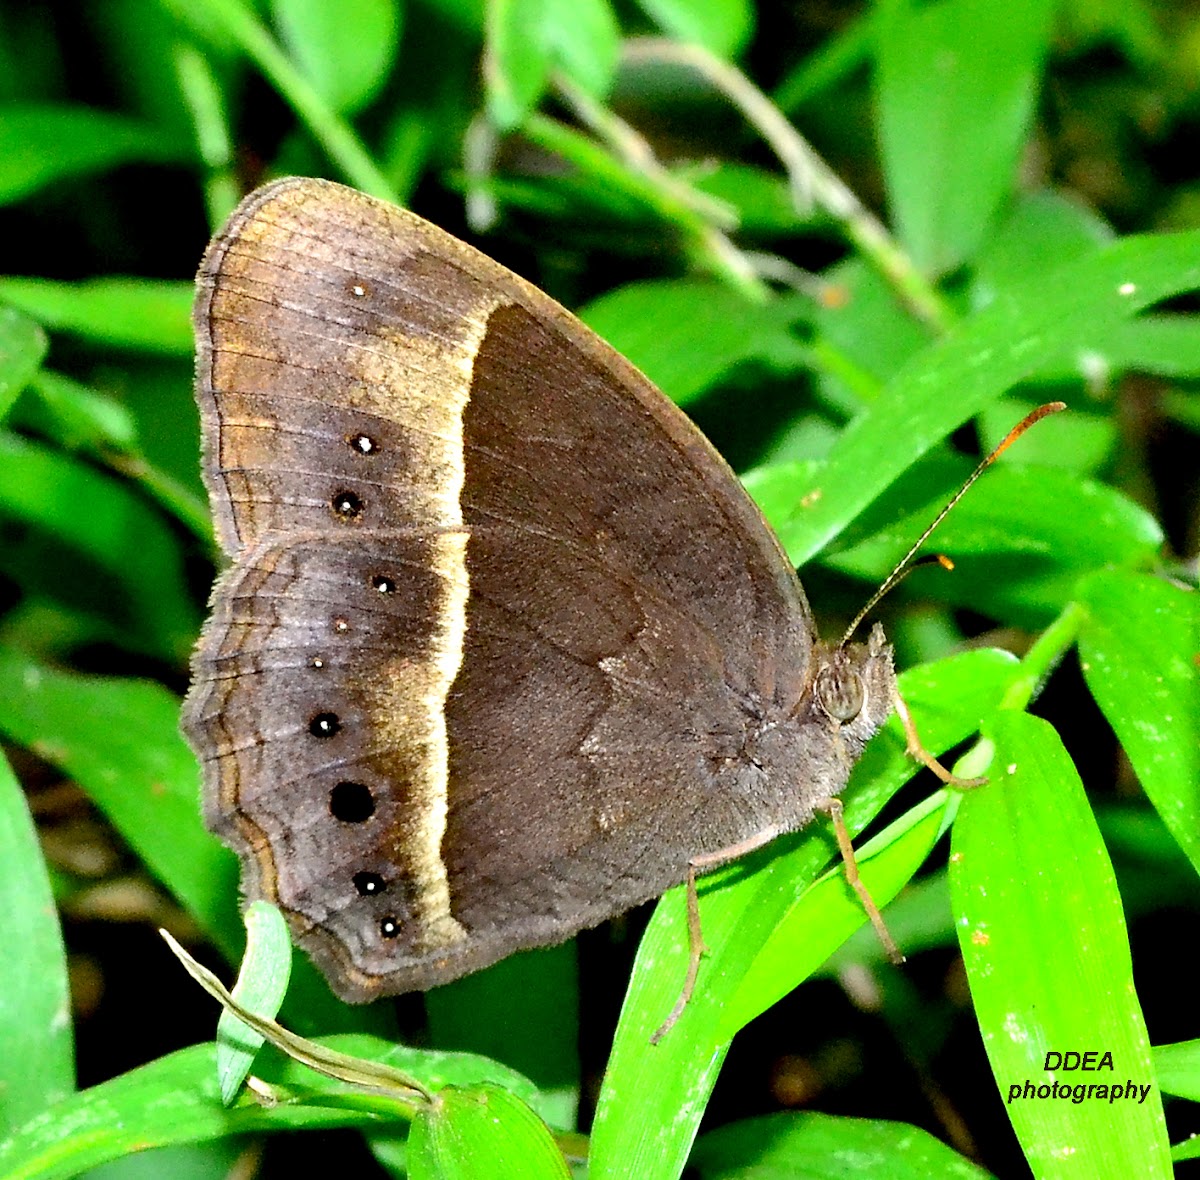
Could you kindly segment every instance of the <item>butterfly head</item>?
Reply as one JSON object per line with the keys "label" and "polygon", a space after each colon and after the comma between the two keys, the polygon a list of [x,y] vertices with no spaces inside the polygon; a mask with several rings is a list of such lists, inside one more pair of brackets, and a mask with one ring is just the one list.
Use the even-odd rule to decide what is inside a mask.
{"label": "butterfly head", "polygon": [[882,628],[877,624],[872,630],[866,643],[843,643],[830,649],[818,643],[815,653],[816,673],[813,681],[812,708],[824,715],[855,748],[855,755],[891,712],[895,680],[891,647],[886,641]]}

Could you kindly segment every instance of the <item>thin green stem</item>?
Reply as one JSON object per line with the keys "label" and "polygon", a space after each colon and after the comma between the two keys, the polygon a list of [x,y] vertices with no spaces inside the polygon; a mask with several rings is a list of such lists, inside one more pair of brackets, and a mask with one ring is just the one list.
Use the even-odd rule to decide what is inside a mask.
{"label": "thin green stem", "polygon": [[536,144],[566,160],[594,180],[633,199],[679,230],[695,260],[756,302],[768,299],[769,291],[757,276],[752,261],[742,254],[719,229],[711,225],[672,189],[661,186],[643,172],[634,170],[595,140],[545,115],[533,113],[522,124],[522,133]]}
{"label": "thin green stem", "polygon": [[1021,661],[1020,669],[1006,691],[999,707],[1005,709],[1024,710],[1036,698],[1051,673],[1077,639],[1085,614],[1083,606],[1071,600],[1063,609],[1055,620],[1042,632]]}
{"label": "thin green stem", "polygon": [[206,170],[205,197],[210,227],[215,228],[223,222],[238,202],[240,194],[234,168],[234,153],[222,94],[207,59],[189,42],[181,41],[176,44],[173,55],[174,66],[184,100],[191,116],[199,153]]}
{"label": "thin green stem", "polygon": [[627,122],[597,101],[563,75],[554,78],[556,91],[585,126],[633,171],[714,226],[722,230],[734,230],[739,226],[738,211],[728,203],[695,190],[669,171],[655,155],[647,140]]}

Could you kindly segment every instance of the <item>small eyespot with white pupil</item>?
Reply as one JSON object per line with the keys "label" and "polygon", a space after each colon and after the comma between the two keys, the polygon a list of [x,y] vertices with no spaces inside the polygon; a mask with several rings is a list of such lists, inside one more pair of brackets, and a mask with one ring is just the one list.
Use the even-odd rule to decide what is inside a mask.
{"label": "small eyespot with white pupil", "polygon": [[349,437],[347,441],[352,449],[364,456],[373,454],[379,449],[378,444],[375,439],[365,433],[362,433]]}
{"label": "small eyespot with white pupil", "polygon": [[396,583],[392,578],[382,575],[375,575],[371,580],[372,587],[378,592],[383,595],[390,595],[394,593],[396,589]]}
{"label": "small eyespot with white pupil", "polygon": [[340,718],[333,712],[321,712],[312,717],[308,727],[312,736],[320,738],[329,738],[335,736],[342,728]]}
{"label": "small eyespot with white pupil", "polygon": [[362,298],[366,296],[368,292],[367,286],[359,281],[350,285],[350,293],[357,298]]}
{"label": "small eyespot with white pupil", "polygon": [[386,882],[379,874],[367,871],[361,871],[354,874],[352,879],[356,890],[360,896],[366,897],[377,896],[383,893],[386,889]]}
{"label": "small eyespot with white pupil", "polygon": [[400,930],[399,922],[392,916],[387,916],[380,923],[380,933],[383,938],[389,940],[396,938]]}
{"label": "small eyespot with white pupil", "polygon": [[343,490],[337,492],[331,497],[330,504],[333,511],[338,517],[344,520],[355,520],[362,514],[363,508],[362,500],[352,491]]}

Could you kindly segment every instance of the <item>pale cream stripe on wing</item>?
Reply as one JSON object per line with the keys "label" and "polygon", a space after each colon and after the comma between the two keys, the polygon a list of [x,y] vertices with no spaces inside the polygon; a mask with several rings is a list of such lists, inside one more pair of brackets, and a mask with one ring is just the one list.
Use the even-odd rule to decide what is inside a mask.
{"label": "pale cream stripe on wing", "polygon": [[[394,368],[389,382],[381,386],[380,411],[422,424],[419,439],[410,433],[408,440],[421,454],[414,460],[430,478],[429,503],[438,532],[431,538],[435,569],[442,588],[427,659],[416,661],[399,652],[383,671],[372,711],[377,723],[399,748],[420,748],[422,771],[408,784],[414,820],[404,825],[401,845],[395,849],[397,860],[405,865],[416,887],[413,902],[421,932],[421,947],[428,952],[452,945],[467,936],[451,912],[450,888],[440,847],[447,825],[450,753],[445,711],[447,697],[462,663],[466,631],[469,580],[466,562],[467,538],[460,499],[465,480],[464,451],[464,415],[470,392],[474,359],[486,333],[489,315],[501,301],[496,298],[478,303],[475,315],[461,320],[462,337],[453,343],[405,334],[397,341],[406,371],[399,389]],[[405,701],[417,706],[406,710]]]}

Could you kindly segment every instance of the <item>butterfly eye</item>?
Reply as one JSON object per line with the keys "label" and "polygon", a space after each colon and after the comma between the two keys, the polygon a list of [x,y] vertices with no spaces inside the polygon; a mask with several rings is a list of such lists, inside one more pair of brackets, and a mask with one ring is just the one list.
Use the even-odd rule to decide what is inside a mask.
{"label": "butterfly eye", "polygon": [[850,722],[861,712],[865,698],[865,691],[862,679],[858,672],[846,667],[827,666],[819,673],[816,684],[816,692],[822,706],[831,717],[840,722]]}

